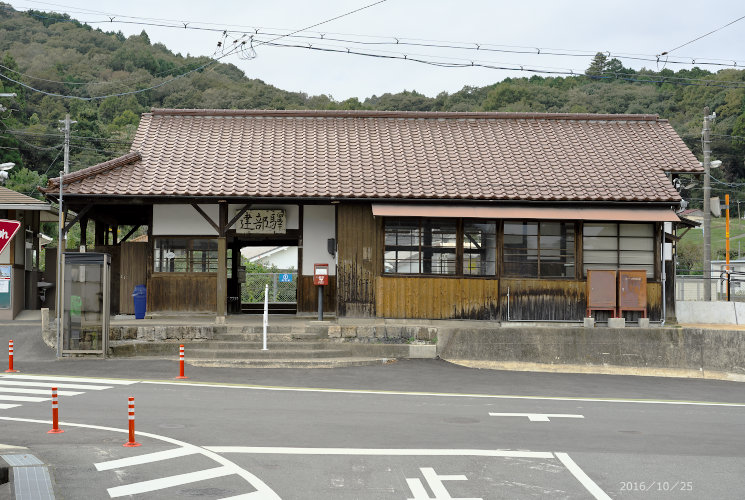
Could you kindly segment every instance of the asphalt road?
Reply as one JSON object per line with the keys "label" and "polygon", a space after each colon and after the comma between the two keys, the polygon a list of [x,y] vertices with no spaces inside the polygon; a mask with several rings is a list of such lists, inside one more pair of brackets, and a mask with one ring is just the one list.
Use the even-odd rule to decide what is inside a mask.
{"label": "asphalt road", "polygon": [[[469,369],[434,360],[409,360],[379,366],[313,370],[200,368],[186,365],[187,381],[178,381],[177,349],[172,360],[134,359],[55,359],[53,351],[41,344],[36,324],[0,324],[0,346],[14,338],[16,374],[0,373],[0,405],[11,406],[0,410],[0,445],[22,446],[28,449],[0,449],[0,455],[28,453],[48,464],[57,498],[139,498],[358,499],[687,498],[745,498],[745,385],[733,382],[616,376],[512,372]],[[60,390],[60,434],[49,434],[52,403],[44,393],[55,384]],[[138,447],[127,448],[127,396],[135,396]]]}

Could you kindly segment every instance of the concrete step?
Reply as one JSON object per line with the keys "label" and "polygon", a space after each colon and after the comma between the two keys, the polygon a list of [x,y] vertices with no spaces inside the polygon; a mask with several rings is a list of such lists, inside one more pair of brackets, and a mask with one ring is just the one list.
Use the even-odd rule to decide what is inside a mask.
{"label": "concrete step", "polygon": [[210,360],[196,360],[186,363],[190,365],[204,367],[233,367],[256,368],[296,368],[300,369],[311,368],[337,368],[363,366],[377,365],[395,362],[396,359],[371,357],[350,357],[328,358],[302,359],[287,359],[279,358],[255,359],[232,359]]}
{"label": "concrete step", "polygon": [[[267,325],[267,333],[270,334],[276,333],[281,334],[294,333],[298,334],[301,333],[309,335],[313,334],[323,336],[327,336],[328,332],[328,326],[300,324],[277,324],[277,325]],[[263,325],[258,325],[228,325],[224,327],[224,333],[220,332],[220,334],[263,334]]]}
{"label": "concrete step", "polygon": [[[259,340],[252,341],[234,340],[207,340],[203,341],[191,341],[183,342],[187,355],[194,349],[207,349],[228,350],[255,349],[260,350],[263,346],[263,342]],[[331,347],[339,348],[339,344],[324,340],[292,341],[285,341],[269,338],[267,342],[267,349],[272,350],[305,349],[325,349]],[[178,350],[178,343],[175,348]]]}
{"label": "concrete step", "polygon": [[328,358],[349,357],[351,352],[347,349],[283,349],[278,351],[255,349],[232,349],[228,350],[218,349],[191,349],[186,356],[186,360],[194,360],[213,359],[217,360],[226,359],[240,360],[263,359],[303,359]]}
{"label": "concrete step", "polygon": [[[308,341],[324,339],[328,338],[327,334],[319,334],[311,332],[275,332],[267,333],[267,338],[268,342],[281,342],[304,341]],[[263,333],[260,331],[255,333],[249,332],[244,333],[240,332],[235,332],[223,333],[215,335],[214,340],[223,341],[238,341],[259,342],[263,341]]]}

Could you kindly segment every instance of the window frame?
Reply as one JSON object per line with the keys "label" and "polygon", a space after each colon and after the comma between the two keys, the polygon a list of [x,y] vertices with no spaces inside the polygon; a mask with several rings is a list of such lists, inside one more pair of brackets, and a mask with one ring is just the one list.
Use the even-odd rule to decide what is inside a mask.
{"label": "window frame", "polygon": [[[639,266],[652,266],[651,273],[647,275],[648,282],[653,281],[658,281],[660,278],[660,256],[659,223],[651,222],[607,221],[586,221],[581,230],[582,263],[580,273],[581,279],[587,279],[587,273],[585,255],[588,251],[584,248],[585,230],[585,225],[603,225],[607,226],[614,225],[616,230],[614,236],[601,236],[601,237],[615,240],[615,248],[607,251],[615,252],[617,261],[613,264],[597,263],[593,263],[590,265],[600,265],[605,267],[595,267],[595,269],[612,269],[617,271],[621,269],[628,269],[628,266],[634,264],[621,264],[621,253],[626,252],[652,253],[652,263]],[[641,225],[652,226],[651,236],[643,236],[621,235],[621,225]],[[652,251],[647,250],[621,249],[623,239],[634,240],[636,239],[641,240],[652,239]],[[639,270],[638,266],[630,269]],[[591,238],[598,238],[598,236],[591,236]]]}
{"label": "window frame", "polygon": [[[505,219],[502,224],[501,231],[501,240],[500,277],[508,279],[564,280],[577,280],[577,272],[580,255],[577,246],[579,228],[577,221],[538,220],[540,219]],[[536,272],[535,275],[514,274],[507,272],[508,267],[506,259],[507,249],[505,242],[507,235],[505,231],[505,226],[510,223],[535,224],[536,229],[535,236],[536,240],[535,257]],[[564,224],[567,229],[572,228],[573,235],[570,247],[568,244],[563,255],[560,250],[559,258],[565,258],[571,254],[572,260],[573,273],[565,276],[542,276],[541,269],[541,254],[542,250],[553,250],[541,245],[541,224]],[[528,245],[524,250],[531,251]],[[553,237],[557,235],[546,235],[546,237]],[[528,234],[524,236],[533,236]]]}
{"label": "window frame", "polygon": [[[499,220],[494,219],[461,218],[451,217],[384,217],[382,225],[382,256],[381,277],[428,277],[482,279],[498,279],[499,249]],[[464,272],[464,253],[474,254],[478,252],[471,249],[464,250],[465,226],[470,223],[492,224],[494,231],[493,236],[494,274],[473,274]],[[418,229],[418,245],[386,245],[388,222],[398,222],[410,222],[410,227],[415,225]],[[408,251],[418,254],[418,266],[419,272],[386,272],[386,254],[391,251]],[[454,227],[455,246],[442,247],[441,251],[433,250],[439,247],[425,244],[424,229],[426,221],[431,221],[431,228],[442,228],[445,224],[449,228]],[[454,254],[454,272],[450,273],[443,272],[439,273],[425,272],[427,256],[429,252],[429,265],[432,266],[432,253],[449,254]],[[394,262],[401,262],[396,258]]]}
{"label": "window frame", "polygon": [[[202,265],[201,261],[195,261],[193,258],[193,252],[203,251],[205,250],[193,248],[194,242],[199,241],[212,240],[217,245],[218,237],[206,236],[163,235],[153,236],[152,258],[153,256],[153,275],[186,275],[190,274],[205,275],[216,275],[219,271],[218,267],[219,263],[219,245],[215,251],[216,255],[214,259],[214,270],[203,271],[194,269]],[[156,252],[159,248],[157,246],[158,240],[185,240],[186,244],[185,249],[187,256],[185,257],[188,269],[184,271],[156,270],[157,266]],[[211,266],[210,259],[207,259],[206,265],[209,270]]]}

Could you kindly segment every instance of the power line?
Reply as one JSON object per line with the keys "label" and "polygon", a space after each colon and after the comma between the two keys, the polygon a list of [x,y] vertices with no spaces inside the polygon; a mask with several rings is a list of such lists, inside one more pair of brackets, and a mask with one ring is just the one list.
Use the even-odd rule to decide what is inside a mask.
{"label": "power line", "polygon": [[649,75],[645,74],[613,72],[604,72],[599,75],[589,75],[574,70],[544,69],[523,65],[507,66],[502,63],[488,63],[459,58],[446,58],[462,62],[451,62],[432,60],[421,57],[412,57],[408,54],[372,52],[365,52],[332,46],[287,44],[268,41],[262,41],[261,44],[273,47],[294,48],[386,59],[407,61],[447,68],[460,68],[475,67],[498,70],[515,71],[561,76],[583,76],[593,79],[613,79],[639,83],[646,83],[661,84],[665,83],[692,86],[702,86],[724,88],[745,88],[745,82],[719,83],[715,80],[695,79],[680,77],[669,77],[658,74]]}
{"label": "power line", "polygon": [[[617,52],[604,50],[572,49],[542,47],[538,45],[526,46],[509,45],[468,41],[447,41],[388,35],[370,35],[328,32],[329,33],[314,32],[307,28],[295,31],[288,29],[214,23],[122,15],[89,9],[83,9],[80,13],[106,15],[110,19],[106,21],[84,21],[88,24],[114,23],[131,24],[169,28],[200,30],[247,36],[260,34],[272,36],[276,35],[280,38],[290,37],[302,31],[316,34],[312,37],[305,34],[304,38],[331,40],[349,43],[380,45],[417,46],[524,54],[569,56],[574,57],[591,57],[599,52],[611,57],[649,62],[660,62],[660,54],[648,54]],[[745,66],[745,61],[740,61],[729,58],[723,59],[686,56],[678,56],[687,60],[666,60],[665,64],[708,65],[738,67]],[[370,42],[329,38],[327,35],[335,35],[360,38],[386,40],[384,41]],[[29,14],[37,17],[65,22],[81,22],[73,19],[59,18]],[[73,9],[76,7],[46,2],[31,2]],[[116,20],[117,17],[131,19],[140,19],[148,22]],[[226,27],[246,28],[250,31],[224,29]],[[220,26],[223,28],[204,28],[197,25]],[[289,31],[285,35],[265,31]],[[162,24],[167,22],[175,24]],[[151,21],[162,21],[157,23]]]}
{"label": "power line", "polygon": [[[35,88],[0,73],[0,77],[17,84],[30,90],[50,96],[88,101],[103,99],[110,97],[119,97],[136,94],[156,89],[216,63],[220,60],[233,54],[236,50],[234,50],[213,59],[203,65],[155,85],[142,89],[100,96],[85,97],[68,95],[50,92]],[[388,0],[378,0],[378,1],[319,22],[304,28],[299,29],[287,35],[279,36],[273,40],[276,40],[299,33],[305,30],[310,29],[364,10],[387,1]]]}
{"label": "power line", "polygon": [[699,40],[719,31],[745,18],[745,15],[730,22],[711,31],[685,43],[667,51],[662,52],[660,55],[662,56],[667,55],[672,52],[678,49],[693,43]]}

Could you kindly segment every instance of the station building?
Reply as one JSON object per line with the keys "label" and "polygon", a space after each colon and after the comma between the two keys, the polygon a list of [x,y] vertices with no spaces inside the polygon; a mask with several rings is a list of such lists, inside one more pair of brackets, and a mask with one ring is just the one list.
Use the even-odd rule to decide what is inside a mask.
{"label": "station building", "polygon": [[[316,312],[319,287],[313,285],[314,265],[328,265],[328,285],[322,288],[325,310],[341,317],[562,321],[582,320],[585,310],[588,269],[633,269],[645,271],[649,318],[659,321],[663,313],[663,275],[672,282],[674,243],[681,198],[671,180],[679,173],[702,173],[700,164],[666,120],[653,115],[248,110],[154,109],[142,117],[129,154],[67,175],[62,179],[65,207],[75,213],[84,241],[89,221],[95,221],[95,250],[112,254],[112,312],[131,313],[131,292],[135,285],[146,284],[148,314],[207,313],[220,317],[240,311],[240,249],[249,246],[297,246],[296,311],[301,315]],[[57,199],[60,178],[50,180],[43,192],[51,200]],[[147,228],[147,241],[132,242],[128,239],[137,227]],[[133,229],[118,235],[122,225]]]}

